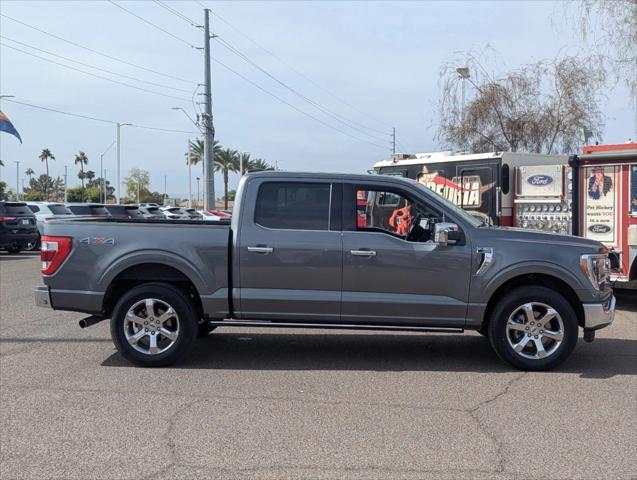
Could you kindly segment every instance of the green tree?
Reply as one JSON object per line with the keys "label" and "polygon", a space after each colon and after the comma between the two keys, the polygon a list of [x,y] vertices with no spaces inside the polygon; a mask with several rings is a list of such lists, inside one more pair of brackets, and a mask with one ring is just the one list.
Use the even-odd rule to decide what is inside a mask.
{"label": "green tree", "polygon": [[264,160],[260,158],[258,158],[251,161],[248,168],[248,171],[265,171],[263,170],[270,171],[275,170],[274,166],[273,166],[269,164]]}
{"label": "green tree", "polygon": [[[202,164],[202,173],[204,170],[204,161],[203,163],[205,149],[205,145],[203,139],[195,139],[194,141],[190,139],[190,159],[191,165],[196,165],[201,162]],[[216,159],[222,150],[223,147],[221,145],[216,139],[213,145],[214,158]],[[188,165],[188,158],[186,162]]]}
{"label": "green tree", "polygon": [[138,193],[139,190],[139,197],[140,201],[145,201],[141,198],[146,198],[150,193],[149,189],[150,183],[150,175],[148,171],[137,168],[132,168],[129,172],[129,176],[124,181],[126,186],[127,198],[128,201],[133,202],[137,201]]}
{"label": "green tree", "polygon": [[[38,158],[43,162],[45,163],[46,171],[46,176],[49,177],[49,172],[48,161],[51,160],[55,160],[55,157],[49,149],[47,148],[48,149],[43,149],[41,153]],[[47,198],[48,201],[48,191],[45,190],[44,195],[46,200]]]}
{"label": "green tree", "polygon": [[229,172],[234,172],[238,171],[239,165],[238,151],[227,148],[220,152],[218,158],[215,159],[215,171],[220,171],[223,173],[224,189],[224,206],[226,210],[228,207],[228,190]]}
{"label": "green tree", "polygon": [[0,181],[0,200],[7,200],[7,195],[6,188],[7,186],[6,182],[2,181]]}
{"label": "green tree", "polygon": [[48,200],[52,198],[55,200],[59,199],[62,195],[64,184],[63,180],[59,177],[53,178],[43,174],[36,178],[31,178],[29,182],[29,187],[24,189],[24,195],[26,200],[33,201],[39,201]]}
{"label": "green tree", "polygon": [[80,166],[80,172],[78,173],[78,177],[82,183],[82,191],[85,187],[85,182],[86,176],[84,170],[84,166],[88,164],[88,158],[84,152],[80,151],[75,157],[74,164]]}
{"label": "green tree", "polygon": [[26,169],[25,174],[26,175],[29,177],[29,183],[32,177],[35,173],[35,171],[31,168],[30,167]]}

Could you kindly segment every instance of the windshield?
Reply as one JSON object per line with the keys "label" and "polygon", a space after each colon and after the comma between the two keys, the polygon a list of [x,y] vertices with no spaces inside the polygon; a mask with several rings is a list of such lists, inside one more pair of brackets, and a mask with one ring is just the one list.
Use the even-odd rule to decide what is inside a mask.
{"label": "windshield", "polygon": [[[448,209],[460,217],[465,221],[474,227],[478,227],[484,224],[482,221],[471,215],[464,210],[448,200],[441,195],[435,194],[437,200],[441,203]],[[415,182],[419,189],[423,190],[430,194],[435,192],[420,183]]]}

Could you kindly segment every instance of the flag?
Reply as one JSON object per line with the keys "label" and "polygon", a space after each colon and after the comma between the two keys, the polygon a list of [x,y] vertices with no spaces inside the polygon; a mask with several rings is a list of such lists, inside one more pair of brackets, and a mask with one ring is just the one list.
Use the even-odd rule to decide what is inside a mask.
{"label": "flag", "polygon": [[0,130],[15,136],[19,140],[21,144],[22,142],[20,135],[13,125],[8,117],[0,110]]}

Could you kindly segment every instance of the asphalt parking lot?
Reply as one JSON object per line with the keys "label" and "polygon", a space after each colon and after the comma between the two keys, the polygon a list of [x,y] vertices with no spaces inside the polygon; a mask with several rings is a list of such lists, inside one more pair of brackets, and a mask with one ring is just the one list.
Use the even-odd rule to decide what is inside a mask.
{"label": "asphalt parking lot", "polygon": [[0,479],[20,479],[319,478],[341,479],[570,478],[637,478],[637,300],[621,295],[615,325],[599,333],[593,345],[580,341],[572,357],[558,370],[546,373],[522,373],[500,362],[481,335],[387,334],[354,332],[220,329],[198,342],[187,362],[169,370],[132,368],[113,350],[106,322],[81,331],[76,322],[83,315],[38,309],[33,303],[32,287],[40,283],[38,258],[31,254],[9,255],[0,252]]}

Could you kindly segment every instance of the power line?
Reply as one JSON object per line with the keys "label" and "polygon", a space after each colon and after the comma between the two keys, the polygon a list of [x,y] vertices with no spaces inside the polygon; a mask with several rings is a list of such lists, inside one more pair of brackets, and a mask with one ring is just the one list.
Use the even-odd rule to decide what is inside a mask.
{"label": "power line", "polygon": [[273,75],[230,44],[222,38],[216,37],[216,40],[225,48],[229,50],[276,82],[303,100],[329,116],[350,128],[370,137],[376,140],[379,140],[377,136],[368,133],[357,127],[350,121],[338,114],[330,110],[306,96]]}
{"label": "power line", "polygon": [[[11,99],[4,98],[3,101],[9,102],[38,109],[60,114],[105,123],[116,125],[118,122],[111,120],[75,113],[60,110],[52,108],[19,101]],[[199,132],[163,128],[136,124],[131,123],[129,126],[136,128],[146,129],[150,130],[175,133],[195,134]]]}
{"label": "power line", "polygon": [[190,90],[183,89],[153,82],[119,73],[106,69],[78,61],[34,46],[10,38],[2,35],[0,37],[15,43],[32,49],[55,57],[81,65],[87,67],[113,75],[148,84],[154,86],[191,94]]}
{"label": "power line", "polygon": [[177,10],[171,7],[160,0],[153,0],[154,2],[174,15],[188,23],[192,26],[198,28],[198,25],[192,20],[188,17]]}
{"label": "power line", "polygon": [[117,84],[156,95],[187,102],[189,101],[189,99],[151,90],[124,82],[113,79],[82,70],[72,66],[66,65],[61,63],[26,51],[0,42],[1,47],[2,46],[39,59],[69,69],[97,78]]}
{"label": "power line", "polygon": [[224,68],[238,76],[258,89],[295,110],[296,111],[316,121],[329,128],[345,135],[358,141],[370,144],[383,149],[387,149],[387,147],[358,137],[340,129],[306,112],[294,105],[269,91],[259,85],[243,75],[213,57],[212,60]]}
{"label": "power line", "polygon": [[102,52],[98,51],[77,43],[61,37],[49,32],[11,17],[1,13],[0,16],[26,27],[66,43],[90,52],[121,63],[130,66],[143,70],[168,78],[190,84],[197,84],[197,82],[168,74],[163,72],[145,67]]}
{"label": "power line", "polygon": [[[356,107],[349,102],[325,88],[291,65],[283,60],[273,52],[263,46],[251,37],[242,31],[213,10],[210,10],[213,15],[240,35],[285,66],[320,90],[346,106],[360,114],[365,116],[379,123],[387,126],[391,126],[390,124]],[[378,133],[385,134],[387,133],[370,127],[365,126],[363,127]],[[195,0],[197,4],[204,8],[208,8],[201,2]]]}
{"label": "power line", "polygon": [[191,44],[191,43],[161,27],[155,24],[141,16],[137,14],[117,3],[112,0],[106,0],[110,3],[131,15],[137,18],[147,24],[157,29],[179,41],[197,50],[197,47]]}

